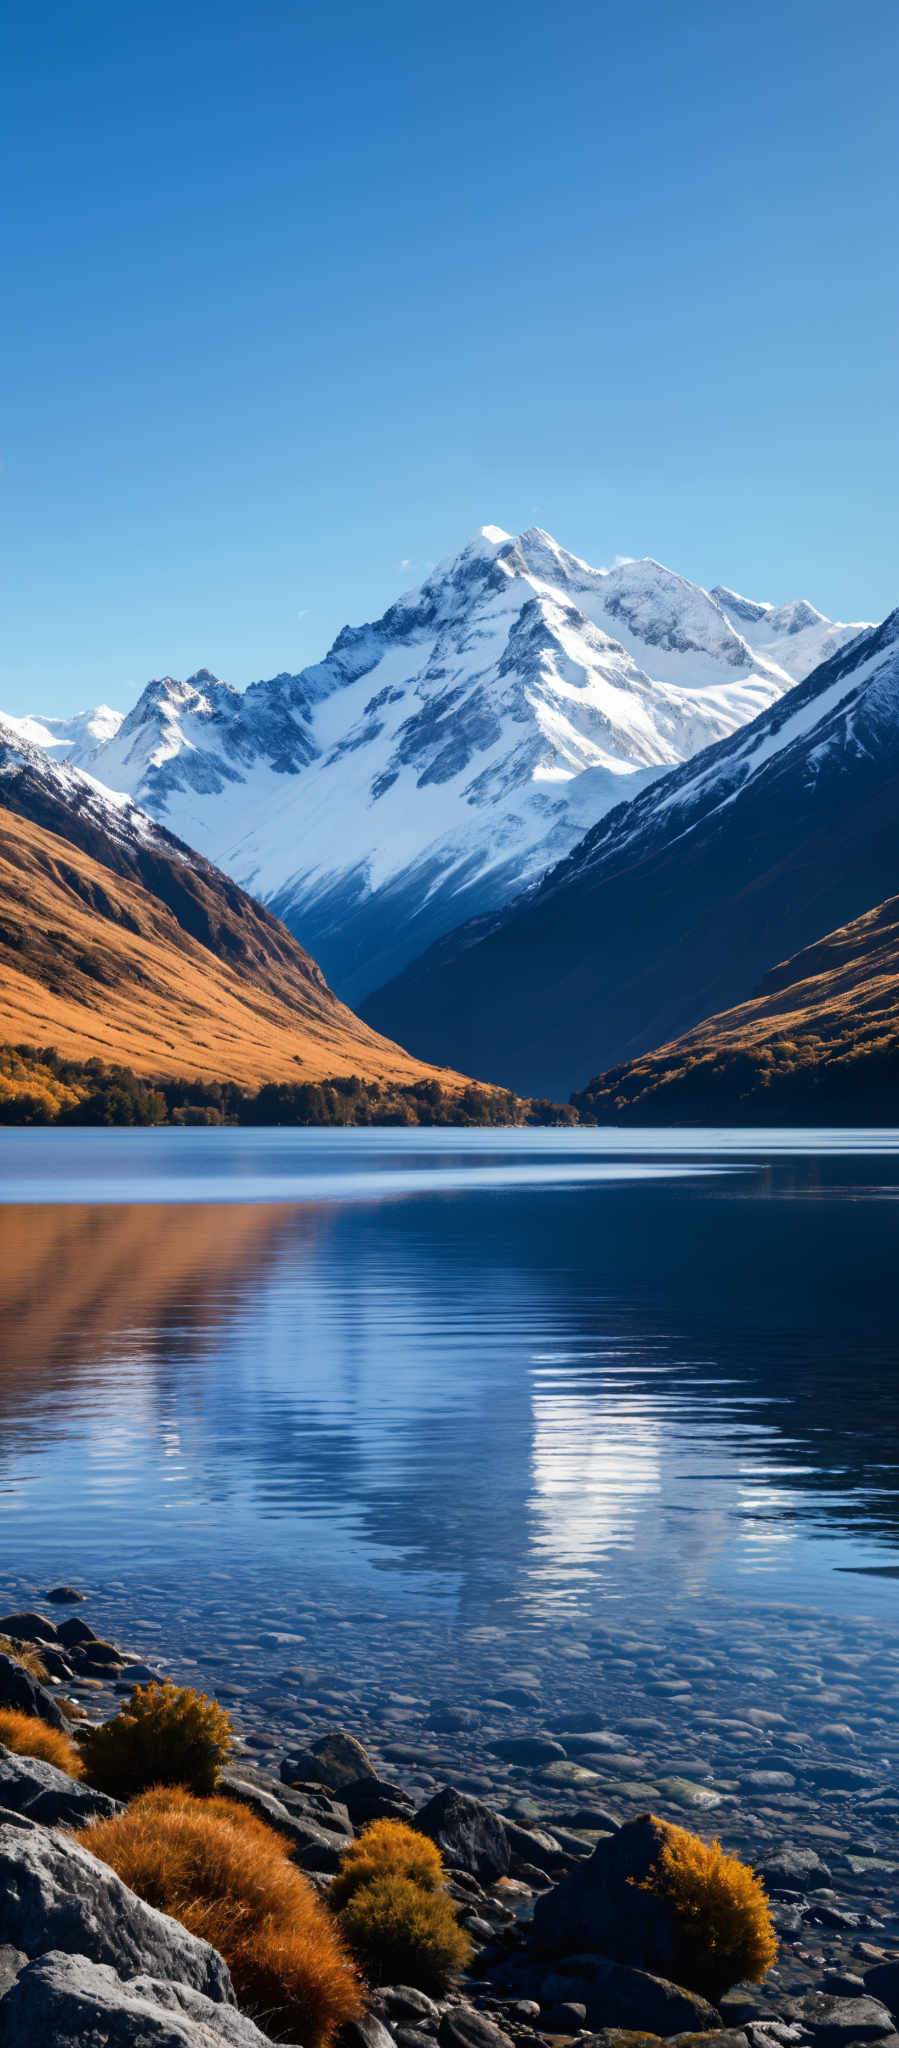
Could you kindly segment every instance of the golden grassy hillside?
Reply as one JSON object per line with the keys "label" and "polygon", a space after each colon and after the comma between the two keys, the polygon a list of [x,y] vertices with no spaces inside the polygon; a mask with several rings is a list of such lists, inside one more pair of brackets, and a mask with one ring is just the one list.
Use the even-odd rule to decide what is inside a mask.
{"label": "golden grassy hillside", "polygon": [[[308,1081],[354,1073],[367,1080],[413,1082],[439,1073],[451,1084],[458,1078],[417,1061],[361,1022],[328,988],[318,968],[288,930],[208,864],[156,848],[128,860],[132,873],[116,872],[102,836],[92,831],[93,851],[17,810],[0,809],[0,1040],[52,1046],[66,1057],[120,1062],[143,1076],[232,1081],[253,1090],[266,1081]],[[53,823],[68,823],[61,809]]]}
{"label": "golden grassy hillside", "polygon": [[602,1122],[737,1122],[894,1121],[899,1110],[899,897],[894,897],[772,969],[749,1001],[708,1019],[677,1040],[597,1077],[574,1099],[582,1114]]}

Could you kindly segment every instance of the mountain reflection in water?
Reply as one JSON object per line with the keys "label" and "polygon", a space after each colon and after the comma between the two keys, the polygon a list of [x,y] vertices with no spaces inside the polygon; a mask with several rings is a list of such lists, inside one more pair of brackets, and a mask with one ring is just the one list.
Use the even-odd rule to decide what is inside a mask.
{"label": "mountain reflection in water", "polygon": [[[716,1160],[672,1149],[669,1180],[656,1138],[650,1179],[640,1176],[640,1146],[619,1141],[627,1178],[578,1176],[576,1159],[590,1163],[590,1134],[578,1134],[568,1174],[548,1179],[561,1149],[517,1147],[514,1180],[459,1173],[460,1148],[411,1151],[406,1193],[383,1195],[370,1178],[373,1134],[363,1133],[351,1199],[259,1201],[200,1201],[10,1203],[0,1211],[0,1315],[2,1322],[0,1494],[8,1568],[133,1572],[152,1566],[194,1576],[219,1563],[336,1575],[362,1593],[376,1575],[406,1602],[438,1602],[468,1625],[515,1607],[534,1616],[595,1609],[606,1598],[758,1593],[858,1602],[874,1581],[853,1575],[894,1561],[899,1533],[896,1252],[899,1158],[893,1151],[772,1156],[722,1146],[723,1175],[698,1171]],[[505,1155],[500,1134],[476,1153],[487,1169]],[[342,1170],[354,1159],[352,1134],[339,1134]],[[104,1133],[90,1133],[102,1171]]]}

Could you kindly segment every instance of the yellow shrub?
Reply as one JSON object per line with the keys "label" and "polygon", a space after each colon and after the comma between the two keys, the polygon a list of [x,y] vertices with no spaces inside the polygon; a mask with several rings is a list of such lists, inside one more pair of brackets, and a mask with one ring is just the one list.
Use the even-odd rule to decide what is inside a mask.
{"label": "yellow shrub", "polygon": [[436,1844],[428,1837],[396,1820],[382,1819],[370,1823],[344,1853],[339,1871],[330,1888],[329,1899],[332,1906],[340,1907],[364,1885],[387,1875],[407,1879],[426,1892],[435,1892],[442,1887],[444,1875],[442,1857]]}
{"label": "yellow shrub", "polygon": [[714,1999],[735,1981],[760,1981],[777,1956],[777,1946],[765,1889],[751,1868],[723,1851],[717,1838],[710,1845],[681,1827],[659,1822],[664,1837],[657,1862],[641,1887],[667,1899],[674,1909],[678,1946],[676,1979]]}
{"label": "yellow shrub", "polygon": [[14,1753],[44,1761],[76,1778],[83,1776],[83,1762],[78,1750],[64,1733],[52,1728],[36,1717],[14,1709],[0,1708],[0,1743]]}
{"label": "yellow shrub", "polygon": [[470,1938],[458,1923],[455,1905],[443,1890],[426,1890],[409,1878],[393,1872],[370,1880],[352,1893],[338,1918],[349,1945],[372,1980],[388,1983],[404,1983],[434,1994],[443,1990],[451,1973],[466,1966],[472,1953]]}
{"label": "yellow shrub", "polygon": [[48,1674],[45,1666],[36,1648],[23,1643],[14,1645],[8,1638],[0,1636],[0,1654],[5,1655],[25,1669],[38,1681],[43,1682],[47,1680]]}
{"label": "yellow shrub", "polygon": [[180,1789],[159,1789],[137,1798],[124,1813],[88,1827],[77,1838],[150,1904],[176,1918],[194,1934],[210,1942],[226,1958],[240,2005],[256,2017],[272,2040],[301,2040],[306,2048],[327,2048],[340,2028],[364,2009],[360,1980],[335,1923],[304,1876],[289,1859],[289,1845],[244,1806],[221,1798],[199,1799]]}
{"label": "yellow shrub", "polygon": [[80,1738],[85,1774],[91,1784],[117,1798],[127,1800],[155,1785],[180,1785],[198,1794],[212,1793],[220,1767],[230,1754],[232,1733],[231,1718],[216,1700],[190,1689],[155,1683],[135,1688],[127,1705],[115,1717],[84,1731]]}

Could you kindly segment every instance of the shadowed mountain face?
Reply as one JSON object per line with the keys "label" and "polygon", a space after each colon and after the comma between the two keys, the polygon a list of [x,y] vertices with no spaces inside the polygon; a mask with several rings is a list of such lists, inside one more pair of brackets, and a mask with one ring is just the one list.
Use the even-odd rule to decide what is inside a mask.
{"label": "shadowed mountain face", "polygon": [[672,1039],[711,1014],[745,1000],[771,965],[870,909],[899,887],[899,612],[864,634],[739,733],[711,747],[609,815],[534,889],[497,916],[461,928],[365,1003],[365,1015],[378,1029],[398,1029],[422,1057],[451,1059],[523,1092],[561,1095],[593,1075]]}
{"label": "shadowed mountain face", "polygon": [[596,1078],[576,1099],[582,1114],[600,1122],[673,1123],[893,1123],[899,1106],[899,897],[895,897],[771,970],[750,1002],[710,1018],[676,1042]]}
{"label": "shadowed mountain face", "polygon": [[20,720],[22,733],[135,799],[269,906],[311,947],[340,994],[355,1003],[464,919],[500,908],[574,846],[588,826],[671,767],[743,725],[860,629],[831,622],[802,601],[775,608],[720,588],[711,593],[650,559],[594,569],[535,527],[516,537],[489,526],[375,621],[342,630],[324,659],[297,675],[283,674],[238,692],[204,669],[184,681],[165,676],[150,683],[124,718],[104,707],[70,720]]}
{"label": "shadowed mountain face", "polygon": [[327,1075],[357,1073],[363,1078],[416,1080],[425,1070],[363,1024],[331,993],[318,966],[280,922],[242,893],[236,884],[157,825],[126,799],[112,797],[75,769],[62,768],[0,723],[0,1038],[53,1047],[68,1057],[118,1060],[144,1075],[228,1079],[256,1088],[265,1080],[314,1080]]}

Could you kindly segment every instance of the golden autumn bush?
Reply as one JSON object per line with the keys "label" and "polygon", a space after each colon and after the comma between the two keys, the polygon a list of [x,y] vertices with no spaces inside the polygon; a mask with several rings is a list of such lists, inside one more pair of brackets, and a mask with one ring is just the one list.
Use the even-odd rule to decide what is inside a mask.
{"label": "golden autumn bush", "polygon": [[35,1716],[14,1709],[0,1708],[0,1744],[14,1753],[46,1762],[76,1779],[83,1775],[83,1760],[78,1750],[66,1734],[51,1727]]}
{"label": "golden autumn bush", "polygon": [[444,1890],[425,1890],[411,1878],[389,1871],[355,1889],[338,1917],[345,1937],[369,1978],[376,1982],[408,1984],[430,1993],[440,1993],[452,1972],[465,1967],[472,1953],[470,1938],[458,1922],[456,1908]]}
{"label": "golden autumn bush", "polygon": [[80,1738],[85,1774],[92,1786],[124,1801],[158,1785],[178,1785],[199,1795],[213,1793],[221,1765],[226,1761],[232,1746],[232,1719],[216,1700],[190,1689],[157,1682],[135,1688],[127,1704],[113,1718],[85,1730]]}
{"label": "golden autumn bush", "polygon": [[675,1968],[677,1979],[714,2000],[735,1981],[760,1981],[777,1956],[777,1946],[767,1897],[761,1882],[749,1866],[724,1852],[717,1838],[707,1845],[697,1836],[673,1824],[658,1822],[664,1836],[656,1863],[641,1888],[666,1899],[674,1910],[679,1954]]}
{"label": "golden autumn bush", "polygon": [[10,1120],[2,1111],[21,1111],[12,1120],[41,1123],[54,1121],[60,1112],[78,1103],[79,1092],[60,1077],[36,1050],[3,1046],[0,1050],[0,1121]]}
{"label": "golden autumn bush", "polygon": [[124,1813],[86,1828],[77,1838],[147,1902],[165,1912],[220,1951],[229,1966],[238,2000],[274,2040],[301,2040],[306,2048],[327,2048],[342,2025],[364,2009],[360,1979],[335,1922],[304,1875],[289,1859],[289,1845],[242,1805],[223,1798],[198,1799],[182,1789],[158,1789],[137,1797]]}
{"label": "golden autumn bush", "polygon": [[330,1905],[339,1909],[340,1926],[367,1975],[374,1981],[407,1983],[428,1992],[442,1991],[452,1971],[464,1967],[472,1955],[469,1937],[459,1924],[455,1906],[443,1888],[444,1870],[440,1851],[430,1838],[394,1819],[374,1820],[346,1850],[328,1896]]}
{"label": "golden autumn bush", "polygon": [[341,1907],[364,1885],[387,1875],[407,1879],[427,1892],[436,1892],[442,1887],[444,1879],[443,1863],[439,1849],[429,1837],[392,1818],[371,1822],[343,1854],[339,1871],[330,1887],[329,1900],[333,1907]]}

